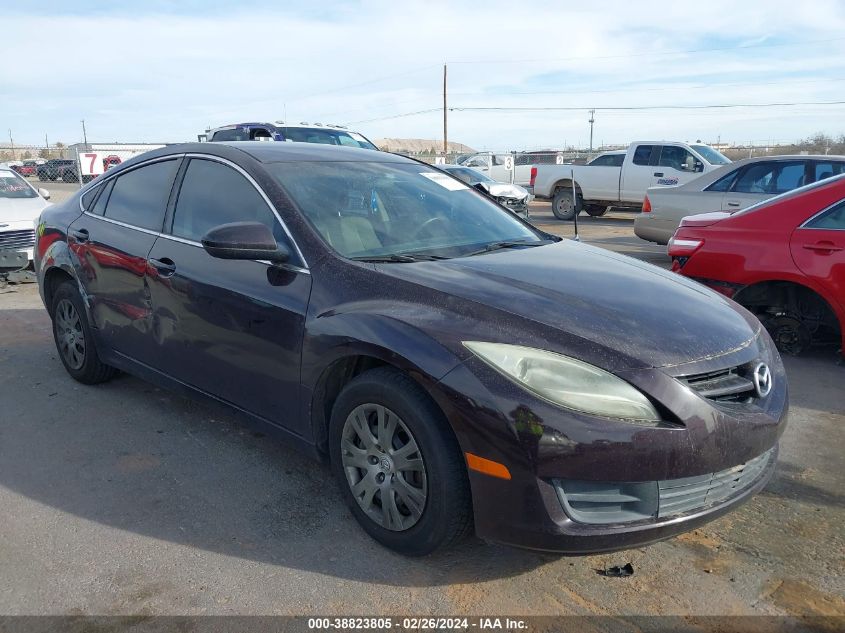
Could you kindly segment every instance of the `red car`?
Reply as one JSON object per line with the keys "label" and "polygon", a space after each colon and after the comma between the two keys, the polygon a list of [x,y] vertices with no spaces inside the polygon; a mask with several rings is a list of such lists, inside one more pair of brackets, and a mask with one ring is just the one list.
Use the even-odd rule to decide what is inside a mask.
{"label": "red car", "polygon": [[845,354],[845,174],[803,187],[732,214],[721,212],[701,214],[685,218],[669,243],[668,251],[673,261],[673,271],[694,279],[733,299],[754,313],[766,327],[782,351],[796,355],[812,344],[838,344]]}

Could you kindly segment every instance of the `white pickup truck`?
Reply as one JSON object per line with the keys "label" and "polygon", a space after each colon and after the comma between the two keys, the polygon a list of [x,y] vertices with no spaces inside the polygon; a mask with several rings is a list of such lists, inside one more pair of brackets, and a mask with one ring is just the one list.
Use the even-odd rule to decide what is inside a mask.
{"label": "white pickup truck", "polygon": [[583,209],[591,216],[602,216],[610,206],[641,209],[647,188],[658,186],[671,186],[685,183],[701,175],[731,161],[708,145],[661,141],[633,142],[628,148],[621,166],[605,165],[538,165],[532,169],[531,184],[535,197],[553,199],[552,209],[557,219],[570,220]]}

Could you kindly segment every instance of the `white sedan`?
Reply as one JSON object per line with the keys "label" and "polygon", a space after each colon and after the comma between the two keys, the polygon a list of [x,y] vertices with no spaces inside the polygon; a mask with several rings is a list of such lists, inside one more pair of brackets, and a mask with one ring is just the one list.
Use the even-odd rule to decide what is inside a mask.
{"label": "white sedan", "polygon": [[48,205],[49,193],[43,189],[36,189],[12,169],[0,166],[0,273],[7,272],[26,267],[32,263],[35,240],[35,223],[43,209]]}
{"label": "white sedan", "polygon": [[768,198],[841,173],[845,170],[845,156],[831,156],[785,155],[744,159],[721,167],[682,185],[671,187],[648,188],[643,205],[643,212],[636,217],[634,227],[635,234],[642,239],[666,245],[685,216],[714,211],[735,212]]}

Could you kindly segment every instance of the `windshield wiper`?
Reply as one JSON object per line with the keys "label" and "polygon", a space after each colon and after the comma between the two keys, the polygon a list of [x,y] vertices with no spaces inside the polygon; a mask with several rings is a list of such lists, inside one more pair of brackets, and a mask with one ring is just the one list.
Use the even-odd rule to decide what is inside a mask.
{"label": "windshield wiper", "polygon": [[406,263],[422,261],[431,261],[445,259],[449,257],[434,255],[404,253],[390,253],[392,254],[354,257],[350,258],[351,260],[374,263]]}
{"label": "windshield wiper", "polygon": [[500,241],[490,243],[481,248],[462,255],[464,257],[472,256],[509,248],[525,247],[534,247],[552,243],[552,240],[543,240],[530,242],[515,240],[510,240],[508,241]]}

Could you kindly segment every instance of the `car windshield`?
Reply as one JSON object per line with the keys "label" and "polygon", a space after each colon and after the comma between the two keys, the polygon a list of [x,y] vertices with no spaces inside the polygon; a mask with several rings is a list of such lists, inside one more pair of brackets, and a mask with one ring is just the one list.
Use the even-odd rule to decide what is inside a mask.
{"label": "car windshield", "polygon": [[705,159],[709,163],[712,165],[721,165],[731,163],[732,161],[713,148],[705,145],[692,145],[691,147]]}
{"label": "car windshield", "polygon": [[434,258],[463,256],[502,247],[545,244],[547,238],[462,182],[426,165],[383,162],[303,162],[299,163],[273,163],[267,166],[328,245],[345,257],[360,259],[398,257],[394,261],[410,261],[412,256]]}
{"label": "car windshield", "polygon": [[483,173],[470,168],[462,167],[458,167],[456,168],[446,168],[444,171],[468,184],[475,184],[480,182],[491,183],[498,182]]}
{"label": "car windshield", "polygon": [[364,137],[356,132],[351,132],[322,128],[299,128],[291,127],[283,129],[283,133],[286,139],[296,142],[301,142],[316,143],[354,147],[368,149],[378,149]]}
{"label": "car windshield", "polygon": [[0,198],[10,198],[17,199],[38,197],[37,194],[28,183],[15,173],[11,171],[0,171]]}

